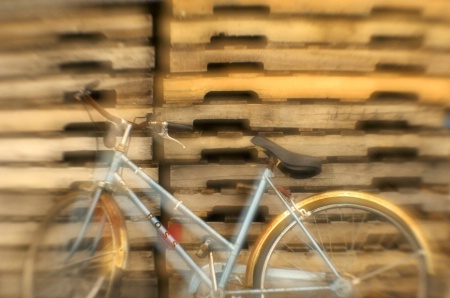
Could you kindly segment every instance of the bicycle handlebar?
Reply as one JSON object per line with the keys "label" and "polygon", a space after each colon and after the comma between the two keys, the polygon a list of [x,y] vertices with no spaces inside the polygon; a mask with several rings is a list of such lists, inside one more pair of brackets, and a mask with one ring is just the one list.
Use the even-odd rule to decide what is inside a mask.
{"label": "bicycle handlebar", "polygon": [[182,132],[192,132],[193,130],[193,126],[191,125],[175,123],[168,122],[167,125],[168,129],[171,130]]}
{"label": "bicycle handlebar", "polygon": [[[107,111],[92,98],[91,93],[95,87],[99,86],[99,81],[97,80],[87,84],[80,90],[75,94],[75,98],[83,101],[89,104],[99,112],[103,116],[108,120],[120,126],[129,123],[133,125],[133,129],[143,129],[147,127],[149,123],[154,124],[159,124],[167,127],[167,129],[178,131],[193,131],[193,126],[184,124],[163,122],[159,123],[155,122],[151,122],[147,120],[137,124],[115,116]],[[166,132],[164,135],[168,133]]]}

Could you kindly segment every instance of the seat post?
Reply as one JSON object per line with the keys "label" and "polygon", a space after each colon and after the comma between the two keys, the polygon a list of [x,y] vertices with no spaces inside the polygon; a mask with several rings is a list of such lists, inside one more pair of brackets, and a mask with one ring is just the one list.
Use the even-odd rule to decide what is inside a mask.
{"label": "seat post", "polygon": [[271,155],[269,157],[268,165],[267,163],[267,168],[271,170],[273,173],[274,168],[278,163],[279,162],[278,158],[275,157]]}

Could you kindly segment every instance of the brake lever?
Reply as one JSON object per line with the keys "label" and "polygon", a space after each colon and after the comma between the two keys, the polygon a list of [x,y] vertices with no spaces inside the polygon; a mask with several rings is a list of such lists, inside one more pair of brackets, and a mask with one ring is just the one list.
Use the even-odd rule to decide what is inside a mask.
{"label": "brake lever", "polygon": [[185,145],[179,141],[172,137],[168,134],[168,122],[161,122],[161,132],[158,133],[159,137],[160,136],[164,139],[166,139],[174,142],[177,143],[183,147],[183,149],[186,149]]}

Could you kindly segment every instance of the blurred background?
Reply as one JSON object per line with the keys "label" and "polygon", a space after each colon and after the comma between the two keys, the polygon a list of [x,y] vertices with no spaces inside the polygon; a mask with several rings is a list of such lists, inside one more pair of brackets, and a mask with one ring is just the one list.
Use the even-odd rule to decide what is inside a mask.
{"label": "blurred background", "polygon": [[[20,297],[22,263],[33,234],[46,212],[61,195],[80,185],[90,185],[95,171],[106,167],[104,156],[110,153],[101,140],[109,126],[100,115],[75,100],[72,94],[94,79],[101,82],[92,96],[113,114],[131,120],[153,112],[153,119],[193,124],[196,132],[173,135],[186,145],[185,151],[176,144],[166,144],[145,133],[135,134],[128,156],[171,191],[196,213],[229,238],[233,235],[239,212],[246,203],[247,190],[264,166],[264,156],[251,147],[251,136],[264,135],[290,150],[321,157],[324,162],[323,174],[308,180],[291,180],[280,175],[274,180],[289,189],[298,200],[320,191],[347,189],[360,190],[380,195],[414,213],[433,248],[433,259],[437,266],[435,297],[450,297],[446,284],[449,270],[450,97],[450,2],[446,0],[298,0],[200,0],[190,1],[110,0],[46,1],[4,0],[0,2],[0,234],[0,297]],[[164,263],[171,253],[153,251],[157,238],[142,215],[130,204],[120,198],[130,232],[131,258],[121,290],[121,297],[177,297],[180,272]],[[147,202],[162,221],[175,231],[189,251],[195,253],[202,240],[198,234],[185,231],[189,223],[159,211],[161,202]],[[267,193],[247,240],[242,262],[258,236],[280,209],[271,193]]]}

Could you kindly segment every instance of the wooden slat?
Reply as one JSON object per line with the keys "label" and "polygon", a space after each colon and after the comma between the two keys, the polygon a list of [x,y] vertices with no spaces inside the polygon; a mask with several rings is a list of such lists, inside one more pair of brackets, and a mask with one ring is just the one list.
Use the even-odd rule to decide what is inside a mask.
{"label": "wooden slat", "polygon": [[[357,235],[350,236],[354,231],[357,224],[345,222],[332,222],[329,224],[311,224],[305,223],[305,225],[316,239],[321,239],[320,236],[326,237],[327,244],[334,245],[340,245],[351,241],[356,244],[364,244],[368,246],[375,243],[382,246],[393,245],[393,241],[403,240],[405,239],[398,239],[399,233],[397,229],[392,225],[374,221],[363,224],[366,229]],[[179,242],[182,245],[197,244],[202,243],[203,239],[204,233],[194,225],[184,224],[182,226],[183,231],[182,236]],[[241,226],[239,224],[219,223],[221,227],[218,231],[227,238],[234,236]],[[253,242],[264,232],[265,224],[261,223],[252,223],[249,233],[246,240]],[[285,244],[304,244],[304,238],[294,238]],[[444,235],[441,240],[449,239]],[[442,222],[441,227],[446,226]],[[392,249],[392,247],[386,247],[384,248]]]}
{"label": "wooden slat", "polygon": [[[0,147],[9,149],[1,155],[0,161],[7,162],[55,162],[64,160],[64,154],[68,152],[88,150],[90,151],[103,150],[112,150],[105,147],[102,138],[82,137],[68,137],[40,138],[33,137],[31,138],[0,138]],[[133,160],[152,160],[151,142],[151,138],[139,137],[132,138],[127,156]],[[116,144],[120,142],[120,137],[116,137]]]}
{"label": "wooden slat", "polygon": [[0,22],[0,37],[3,49],[10,49],[27,46],[46,46],[58,44],[64,36],[72,36],[76,35],[97,37],[101,40],[105,38],[110,40],[145,39],[151,36],[153,28],[151,15],[142,12],[126,14],[126,12],[122,15],[117,13],[108,15],[90,14],[84,14],[73,15],[69,14],[51,15],[41,18],[33,18],[18,20]]}
{"label": "wooden slat", "polygon": [[0,53],[0,77],[10,78],[16,76],[29,76],[55,74],[59,74],[63,73],[62,67],[78,63],[101,63],[105,65],[106,70],[129,70],[129,69],[150,71],[155,66],[154,55],[154,48],[147,46],[131,46],[129,47],[109,47],[85,48],[50,50],[35,50],[31,52],[21,52],[19,56],[17,53]]}
{"label": "wooden slat", "polygon": [[227,7],[236,7],[240,8],[251,7],[260,7],[267,8],[271,14],[313,14],[350,15],[367,16],[371,14],[374,9],[381,8],[393,10],[417,12],[418,15],[427,18],[449,19],[450,4],[444,0],[431,1],[421,0],[398,0],[394,1],[384,0],[372,0],[363,2],[355,0],[336,1],[330,0],[323,0],[319,1],[309,0],[294,1],[284,0],[279,1],[261,0],[193,0],[188,2],[181,0],[172,0],[172,12],[174,16],[181,17],[188,17],[204,15],[212,15],[214,12],[214,8]]}
{"label": "wooden slat", "polygon": [[[406,148],[417,151],[417,157],[429,157],[446,158],[450,156],[450,139],[448,134],[436,135],[422,135],[403,133],[405,134],[382,134],[328,135],[313,136],[303,135],[287,135],[283,137],[272,138],[273,141],[291,151],[309,155],[325,157],[370,157],[369,152],[378,148],[395,150],[396,149]],[[169,141],[165,141],[165,145],[164,158],[176,160],[200,160],[208,151],[213,149],[220,150],[225,154],[234,149],[247,149],[253,145],[250,141],[252,137],[226,138],[214,136],[210,137],[206,136],[195,138],[178,138],[187,148],[172,145]],[[265,155],[261,152],[258,157],[265,157]]]}
{"label": "wooden slat", "polygon": [[[104,122],[106,119],[91,108],[89,114],[81,103],[73,105],[61,105],[52,107],[34,108],[26,108],[14,110],[0,110],[0,132],[5,133],[18,133],[29,132],[38,133],[56,131],[63,131],[68,124],[79,123],[87,123],[91,122],[90,114],[94,121]],[[106,108],[106,110],[115,115],[131,121],[136,117],[145,117],[146,113],[152,113],[152,107],[138,108],[134,107],[132,108]]]}
{"label": "wooden slat", "polygon": [[[1,248],[8,248],[12,249],[25,248],[30,245],[31,241],[33,240],[33,236],[39,226],[39,222],[0,222],[0,227],[3,232],[4,230],[0,244]],[[144,239],[150,243],[155,243],[156,239],[156,232],[150,223],[142,221],[136,222],[127,220],[126,222],[128,235],[130,242],[135,242],[136,239]],[[60,226],[58,230],[62,232],[65,230],[64,226]],[[53,238],[54,243],[58,243],[58,238]],[[62,233],[60,236],[66,234]]]}
{"label": "wooden slat", "polygon": [[38,15],[54,18],[68,17],[81,19],[86,16],[95,17],[105,17],[105,15],[118,15],[144,13],[148,13],[148,9],[144,4],[147,0],[135,1],[126,5],[117,5],[123,2],[112,0],[108,2],[112,5],[102,5],[102,1],[77,2],[68,2],[64,0],[47,0],[30,3],[28,0],[5,0],[0,3],[0,14],[3,20],[20,20],[26,18],[34,18]]}
{"label": "wooden slat", "polygon": [[[0,218],[4,221],[15,221],[19,222],[34,221],[38,222],[44,218],[51,207],[57,202],[63,198],[63,193],[48,193],[20,192],[21,191],[13,193],[0,193]],[[146,217],[142,213],[128,198],[120,194],[117,194],[113,197],[118,204],[124,216],[131,221],[145,221]],[[142,199],[143,204],[152,211],[153,214],[160,215],[160,200],[158,196],[154,195],[146,194],[147,196],[140,193],[139,195]]]}
{"label": "wooden slat", "polygon": [[[206,218],[218,205],[222,208],[237,206],[248,206],[251,195],[250,193],[213,193],[191,192],[184,192],[180,191],[175,193],[175,196],[182,201],[184,205],[199,216]],[[448,194],[444,193],[440,193],[424,190],[420,191],[390,192],[385,192],[377,193],[376,195],[385,199],[398,205],[430,212],[445,212],[448,208]],[[270,193],[265,193],[259,206],[267,207],[267,218],[269,219],[285,211],[285,207],[281,203],[278,197],[274,194]],[[299,201],[313,194],[314,193],[295,193],[294,191],[293,196],[296,201]]]}
{"label": "wooden slat", "polygon": [[[303,180],[289,179],[280,174],[274,179],[274,183],[278,185],[305,187],[343,187],[348,186],[357,187],[371,187],[373,183],[373,179],[386,177],[393,178],[420,178],[423,184],[448,184],[449,163],[445,162],[428,163],[424,162],[405,162],[403,163],[355,163],[343,164],[339,163],[331,164],[324,164],[322,167],[322,173],[315,177]],[[225,165],[209,164],[192,166],[180,165],[171,167],[171,187],[177,189],[197,189],[206,188],[208,181],[224,181],[229,180],[233,181],[250,180],[258,179],[265,165]]]}
{"label": "wooden slat", "polygon": [[354,49],[350,48],[342,49],[308,48],[277,48],[255,49],[235,49],[226,47],[226,49],[193,49],[189,50],[173,49],[170,53],[170,69],[171,73],[182,72],[203,72],[207,70],[209,63],[262,63],[265,70],[274,71],[331,71],[372,72],[385,65],[393,70],[397,69],[402,70],[407,74],[407,70],[416,71],[429,75],[450,75],[450,55],[446,53],[409,50],[394,50]]}
{"label": "wooden slat", "polygon": [[293,128],[304,129],[355,129],[358,121],[402,121],[412,126],[421,126],[437,128],[442,127],[445,119],[445,113],[442,107],[411,104],[375,104],[368,102],[364,105],[316,104],[310,104],[306,102],[302,104],[252,104],[242,105],[238,104],[206,105],[172,106],[156,107],[154,111],[156,119],[191,124],[196,120],[207,120],[226,119],[247,121],[250,128]]}
{"label": "wooden slat", "polygon": [[264,36],[269,43],[307,44],[311,43],[344,44],[352,44],[367,45],[371,43],[372,39],[381,37],[390,39],[395,38],[399,40],[406,39],[419,39],[423,48],[433,48],[446,49],[450,48],[450,41],[442,37],[450,35],[450,25],[441,23],[428,23],[417,20],[404,20],[376,18],[372,19],[363,19],[351,18],[347,19],[329,18],[292,18],[288,19],[282,18],[248,18],[232,16],[232,17],[211,18],[194,20],[172,20],[170,24],[171,44],[175,46],[190,44],[209,44],[211,37],[222,35],[227,36]]}
{"label": "wooden slat", "polygon": [[[75,183],[81,181],[85,182],[104,178],[106,174],[106,168],[102,168],[96,169],[90,168],[62,166],[36,167],[28,167],[24,166],[20,167],[11,167],[5,166],[0,168],[0,175],[5,177],[0,184],[0,189],[48,189],[66,189]],[[145,183],[133,178],[135,174],[129,170],[124,170],[123,178],[127,181],[129,180],[129,186],[135,188],[148,188]],[[157,179],[158,174],[158,170],[154,168],[144,168],[143,169],[148,175],[154,179]]]}
{"label": "wooden slat", "polygon": [[0,105],[9,106],[31,104],[48,104],[63,103],[65,92],[75,92],[92,81],[99,80],[100,84],[95,88],[98,90],[111,90],[116,92],[116,104],[151,104],[153,96],[151,87],[153,84],[153,78],[150,74],[145,77],[134,76],[122,77],[112,77],[101,75],[80,78],[67,76],[46,77],[38,80],[30,79],[24,79],[9,81],[10,80],[0,81]]}
{"label": "wooden slat", "polygon": [[315,75],[308,75],[302,74],[290,76],[260,75],[254,74],[237,74],[228,76],[207,77],[183,76],[173,76],[164,80],[164,103],[201,103],[208,92],[239,91],[254,91],[262,101],[285,101],[289,98],[315,99],[320,98],[326,99],[332,98],[347,102],[364,102],[377,92],[385,92],[414,94],[420,102],[450,106],[450,80],[446,78],[441,78],[385,76]]}

